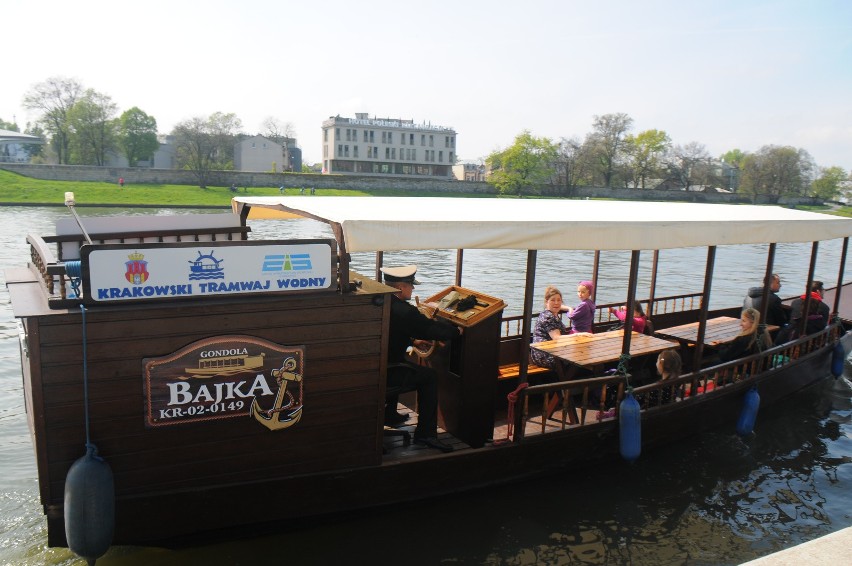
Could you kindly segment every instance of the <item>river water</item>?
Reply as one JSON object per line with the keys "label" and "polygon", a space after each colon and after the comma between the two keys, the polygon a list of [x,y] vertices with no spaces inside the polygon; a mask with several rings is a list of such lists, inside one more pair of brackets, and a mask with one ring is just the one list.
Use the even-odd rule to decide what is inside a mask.
{"label": "river water", "polygon": [[[363,513],[322,524],[298,524],[250,539],[174,550],[115,546],[97,563],[102,565],[289,564],[457,564],[518,565],[549,564],[736,564],[852,525],[852,385],[846,376],[836,380],[829,377],[794,400],[761,410],[753,437],[740,439],[731,426],[664,449],[645,452],[632,466],[622,462],[528,483]],[[0,507],[0,565],[77,565],[85,562],[66,549],[47,549],[45,524],[38,498],[35,462],[24,411],[16,321],[12,317],[4,276],[0,274]],[[521,314],[526,252],[467,251],[462,285],[506,300],[508,314]],[[710,306],[716,308],[740,303],[745,289],[761,280],[764,271],[766,246],[719,247]],[[51,234],[55,220],[70,214],[63,208],[0,207],[0,267],[23,266],[28,258],[27,233]],[[701,291],[706,249],[661,251],[657,296]],[[593,253],[539,253],[536,285],[540,296],[548,283],[561,287],[567,304],[574,304],[576,282],[591,276]],[[453,282],[455,251],[386,254],[385,263],[418,263],[421,284],[414,293],[424,299]],[[781,296],[795,295],[806,280],[810,245],[779,245],[775,265],[784,282]],[[624,301],[629,253],[603,253],[597,302]],[[325,226],[311,221],[252,222],[253,237],[329,237]],[[836,284],[839,241],[821,244],[815,277]],[[639,298],[648,295],[651,253],[645,253],[640,270]],[[372,253],[353,257],[353,267],[368,276],[375,270]],[[128,214],[184,214],[195,210],[124,210]],[[117,210],[80,209],[80,215],[119,214]]]}

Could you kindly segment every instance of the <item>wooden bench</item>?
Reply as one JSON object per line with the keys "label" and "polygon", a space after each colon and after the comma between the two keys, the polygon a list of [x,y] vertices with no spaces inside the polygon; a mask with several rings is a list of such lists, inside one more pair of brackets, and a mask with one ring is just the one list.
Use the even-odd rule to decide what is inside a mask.
{"label": "wooden bench", "polygon": [[[519,377],[519,363],[514,363],[512,364],[507,364],[499,366],[498,371],[498,381],[506,380]],[[531,363],[528,366],[528,375],[533,375],[553,371],[548,368],[538,366]]]}

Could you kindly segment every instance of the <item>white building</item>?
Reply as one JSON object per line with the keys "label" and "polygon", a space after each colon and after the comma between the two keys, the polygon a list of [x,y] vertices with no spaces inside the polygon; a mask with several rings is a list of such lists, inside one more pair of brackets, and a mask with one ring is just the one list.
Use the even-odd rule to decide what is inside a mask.
{"label": "white building", "polygon": [[323,135],[323,172],[341,174],[419,177],[428,177],[445,179],[453,177],[452,167],[456,158],[456,133],[453,128],[424,124],[415,124],[413,120],[369,118],[366,113],[358,113],[355,118],[331,117],[322,123]]}
{"label": "white building", "polygon": [[286,145],[281,145],[259,134],[236,143],[234,147],[234,169],[238,171],[257,172],[301,171],[301,153],[296,146],[296,140],[292,138],[286,138]]}

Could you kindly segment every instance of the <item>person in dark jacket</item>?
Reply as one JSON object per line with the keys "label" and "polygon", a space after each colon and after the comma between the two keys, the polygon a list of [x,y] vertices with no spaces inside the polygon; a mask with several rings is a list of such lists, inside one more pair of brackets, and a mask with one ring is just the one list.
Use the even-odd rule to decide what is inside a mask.
{"label": "person in dark jacket", "polygon": [[[822,328],[830,321],[830,308],[823,300],[825,291],[823,281],[813,280],[811,287],[811,303],[816,303],[816,314],[822,316],[824,321]],[[798,322],[801,319],[803,306],[807,295],[803,294],[792,301],[791,306],[791,317],[790,315],[791,325],[794,321]],[[810,314],[814,313],[812,308]]]}
{"label": "person in dark jacket", "polygon": [[[389,333],[387,382],[389,387],[398,387],[416,389],[418,396],[418,421],[413,438],[413,443],[451,453],[453,447],[437,439],[437,375],[431,368],[411,363],[406,356],[407,349],[412,346],[414,339],[448,341],[461,334],[461,328],[441,319],[430,319],[409,303],[415,285],[420,283],[415,279],[416,265],[382,268],[386,284],[399,290],[391,298]],[[389,409],[396,413],[396,405],[391,399],[386,410],[386,422]]]}
{"label": "person in dark jacket", "polygon": [[726,362],[758,353],[764,351],[773,345],[768,333],[759,331],[760,314],[755,308],[748,308],[741,311],[741,333],[731,341],[725,342],[717,340],[709,343],[714,346],[718,346],[718,354],[721,361]]}
{"label": "person in dark jacket", "polygon": [[[770,282],[768,298],[768,306],[766,314],[766,324],[782,327],[788,322],[788,313],[782,306],[781,300],[777,294],[781,286],[781,281],[778,274],[772,274],[770,278]],[[743,304],[743,309],[752,308],[762,312],[762,305],[763,287],[753,287],[749,289]]]}

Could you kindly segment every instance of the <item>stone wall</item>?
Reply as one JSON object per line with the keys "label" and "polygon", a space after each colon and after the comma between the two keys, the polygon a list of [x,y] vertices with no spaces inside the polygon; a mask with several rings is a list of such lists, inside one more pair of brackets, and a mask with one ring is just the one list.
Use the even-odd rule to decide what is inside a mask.
{"label": "stone wall", "polygon": [[[209,185],[226,187],[235,184],[239,187],[294,187],[347,190],[382,189],[482,194],[495,194],[496,190],[485,182],[369,176],[247,172],[235,171],[216,171],[211,173]],[[197,180],[192,172],[183,170],[62,165],[42,165],[1,163],[0,168],[29,177],[48,180],[95,181],[115,183],[123,176],[127,185],[140,184],[160,184],[197,185]],[[599,187],[582,187],[569,192],[555,192],[549,188],[545,191],[555,196],[569,196],[575,198],[614,198],[630,200],[667,200],[712,203],[751,203],[749,198],[736,194],[638,189],[610,189]],[[776,202],[785,205],[808,205],[822,204],[820,200],[803,197],[790,198],[785,197]],[[764,197],[757,200],[759,204],[775,203],[771,199]]]}

